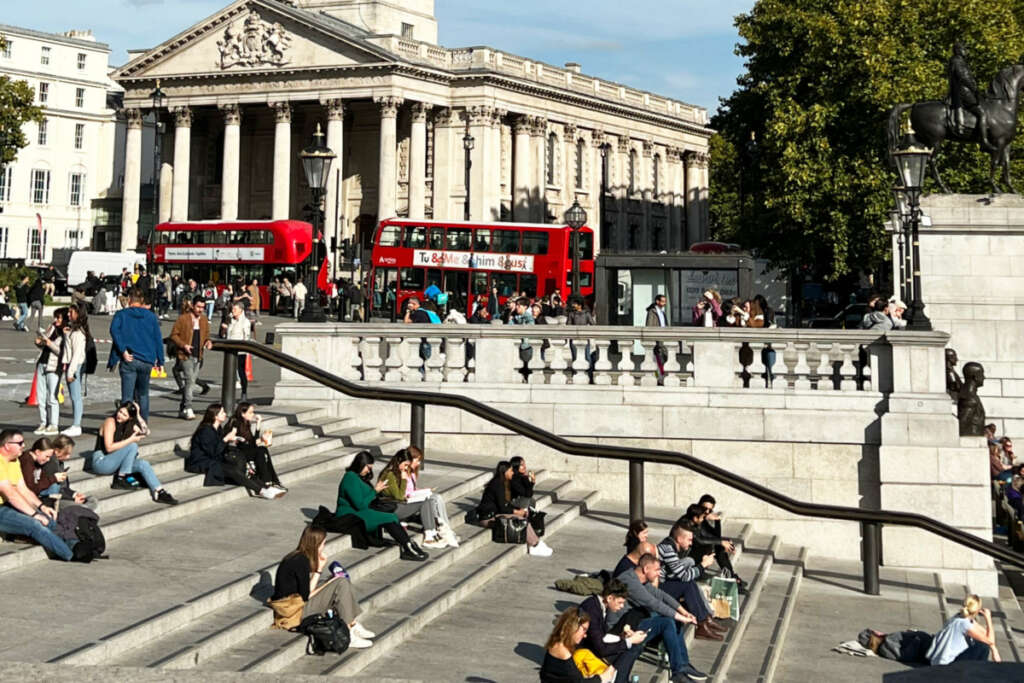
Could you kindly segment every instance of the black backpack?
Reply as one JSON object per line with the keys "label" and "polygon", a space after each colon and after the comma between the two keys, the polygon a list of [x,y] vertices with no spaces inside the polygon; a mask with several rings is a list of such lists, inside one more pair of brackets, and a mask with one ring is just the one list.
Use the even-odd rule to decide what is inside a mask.
{"label": "black backpack", "polygon": [[347,650],[351,639],[348,626],[332,609],[325,614],[312,615],[302,620],[297,631],[306,635],[308,639],[306,650],[307,654],[322,656],[327,652],[342,654]]}
{"label": "black backpack", "polygon": [[105,558],[105,538],[100,528],[97,520],[87,516],[80,516],[74,528],[78,541],[73,550],[75,560],[88,563],[94,559]]}

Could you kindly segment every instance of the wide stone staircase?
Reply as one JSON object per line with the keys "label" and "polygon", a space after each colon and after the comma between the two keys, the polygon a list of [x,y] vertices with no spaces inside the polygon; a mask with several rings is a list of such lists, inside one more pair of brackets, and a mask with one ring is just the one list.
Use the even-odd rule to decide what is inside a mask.
{"label": "wide stone staircase", "polygon": [[[498,457],[429,453],[421,483],[444,495],[461,546],[433,552],[426,563],[399,561],[397,547],[353,550],[347,536],[328,535],[327,553],[348,569],[364,612],[359,620],[377,634],[373,648],[320,657],[305,655],[305,637],[269,628],[272,615],[263,602],[270,595],[277,562],[294,547],[304,524],[322,504],[333,509],[340,477],[353,454],[366,447],[386,457],[405,443],[353,422],[329,417],[324,409],[292,410],[276,407],[264,425],[274,429],[274,460],[289,495],[275,502],[249,498],[240,487],[202,487],[202,477],[181,471],[186,438],[145,445],[142,452],[181,504],[172,508],[151,503],[146,492],[109,491],[109,477],[91,477],[72,459],[74,488],[98,495],[110,558],[85,565],[47,561],[40,548],[13,543],[0,544],[0,573],[5,595],[0,611],[5,637],[0,645],[0,680],[107,680],[306,680],[308,676],[339,676],[368,681],[536,681],[544,643],[556,614],[583,598],[554,590],[554,581],[577,572],[609,568],[619,559],[628,518],[625,505],[603,500],[601,494],[538,472],[537,505],[548,512],[546,541],[555,551],[551,558],[529,557],[522,546],[493,545],[488,531],[464,522]],[[937,630],[963,597],[964,587],[944,585],[935,575],[882,568],[882,595],[863,595],[860,563],[810,557],[803,548],[745,525],[726,523],[726,531],[737,539],[736,571],[750,583],[737,620],[722,643],[687,638],[692,663],[718,681],[869,681],[909,668],[882,658],[857,658],[830,651],[840,641],[854,639],[861,628]],[[1010,588],[987,602],[997,622],[999,648],[1005,662],[1018,662],[1024,616]],[[653,650],[633,668],[642,681],[666,681],[669,674]],[[679,510],[647,507],[652,540],[662,539]],[[728,490],[713,492],[728,508]]]}

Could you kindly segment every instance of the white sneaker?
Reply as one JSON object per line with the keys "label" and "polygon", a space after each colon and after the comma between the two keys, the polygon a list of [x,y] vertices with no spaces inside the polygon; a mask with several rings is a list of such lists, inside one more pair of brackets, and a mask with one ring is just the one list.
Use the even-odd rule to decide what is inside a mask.
{"label": "white sneaker", "polygon": [[191,420],[195,419],[196,415],[192,409],[186,409],[182,415],[183,419],[187,420]]}
{"label": "white sneaker", "polygon": [[528,548],[528,554],[539,557],[549,557],[553,554],[553,550],[542,541],[539,541],[538,544],[532,547]]}
{"label": "white sneaker", "polygon": [[64,435],[70,437],[76,437],[82,435],[82,431],[81,426],[73,425],[60,432]]}
{"label": "white sneaker", "polygon": [[350,630],[351,634],[360,638],[369,640],[377,636],[375,633],[368,630],[360,623],[356,622]]}
{"label": "white sneaker", "polygon": [[286,492],[273,486],[269,486],[261,490],[259,494],[262,497],[269,500],[273,500],[282,497]]}
{"label": "white sneaker", "polygon": [[37,435],[42,435],[46,433],[47,426],[45,423],[41,423],[36,429],[33,433]]}
{"label": "white sneaker", "polygon": [[362,649],[373,647],[373,642],[367,639],[360,637],[350,630],[350,639],[349,648]]}
{"label": "white sneaker", "polygon": [[57,425],[48,425],[42,433],[42,434],[47,435],[56,435],[60,433],[60,431]]}
{"label": "white sneaker", "polygon": [[445,540],[439,536],[432,539],[421,541],[421,546],[426,548],[437,549],[442,549],[448,546]]}
{"label": "white sneaker", "polygon": [[455,548],[459,547],[459,537],[455,534],[453,529],[446,525],[439,526],[441,537],[444,539],[448,546]]}

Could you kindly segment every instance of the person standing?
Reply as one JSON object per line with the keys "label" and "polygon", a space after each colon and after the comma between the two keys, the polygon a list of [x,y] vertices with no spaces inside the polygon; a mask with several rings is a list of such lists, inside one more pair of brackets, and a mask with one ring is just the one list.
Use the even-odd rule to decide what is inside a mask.
{"label": "person standing", "polygon": [[[645,326],[650,327],[659,327],[663,328],[668,327],[668,320],[665,308],[667,301],[666,295],[658,294],[651,305],[647,309],[647,314]],[[665,376],[664,365],[667,360],[667,349],[661,341],[656,341],[653,352],[658,368],[658,385],[662,384]]]}
{"label": "person standing", "polygon": [[209,336],[209,321],[204,314],[204,302],[199,296],[192,301],[190,310],[182,313],[172,327],[171,338],[174,345],[176,360],[173,374],[182,388],[182,396],[179,408],[179,417],[186,420],[191,420],[195,418],[192,401],[204,352],[212,346]]}
{"label": "person standing", "polygon": [[26,275],[21,278],[20,283],[14,289],[14,293],[20,316],[16,317],[14,325],[16,330],[27,331],[26,322],[29,312],[28,302],[29,300],[29,277]]}
{"label": "person standing", "polygon": [[294,318],[297,320],[304,310],[306,303],[307,289],[304,283],[300,280],[293,286],[294,314]]}
{"label": "person standing", "polygon": [[64,372],[73,413],[73,424],[61,433],[68,437],[76,437],[82,434],[81,424],[83,413],[83,383],[88,344],[91,339],[91,334],[89,330],[87,310],[84,304],[68,307],[68,321],[64,329],[65,337],[65,365]]}
{"label": "person standing", "polygon": [[[247,341],[252,339],[251,326],[244,312],[244,304],[236,300],[231,306],[231,315],[226,332],[226,339],[231,340]],[[238,354],[237,367],[237,374],[241,387],[240,403],[247,401],[247,392],[248,382],[245,370],[245,366],[248,354]]]}
{"label": "person standing", "polygon": [[259,318],[261,299],[258,280],[254,278],[247,289],[250,299],[250,307],[252,311],[254,323],[257,325],[263,325]]}
{"label": "person standing", "polygon": [[63,370],[66,345],[63,330],[67,308],[55,310],[53,323],[35,339],[35,345],[42,350],[37,360],[35,378],[40,424],[35,433],[43,435],[54,435],[58,433],[59,407],[57,394]]}
{"label": "person standing", "polygon": [[138,394],[139,411],[144,421],[149,419],[149,387],[150,373],[154,367],[162,369],[164,365],[164,350],[161,330],[155,314],[145,307],[145,296],[141,290],[134,288],[129,292],[129,306],[116,313],[111,321],[110,330],[112,346],[108,369],[118,364],[121,383],[121,399],[123,403],[131,403]]}
{"label": "person standing", "polygon": [[28,295],[30,326],[32,318],[35,320],[33,329],[38,331],[42,329],[41,323],[42,319],[44,296],[42,278],[37,278],[28,291]]}

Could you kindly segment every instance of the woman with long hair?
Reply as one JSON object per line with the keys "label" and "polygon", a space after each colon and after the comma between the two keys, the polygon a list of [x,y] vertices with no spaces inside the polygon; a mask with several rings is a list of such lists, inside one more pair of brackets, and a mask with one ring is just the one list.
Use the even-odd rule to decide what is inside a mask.
{"label": "woman with long hair", "polygon": [[359,451],[350,463],[339,485],[335,517],[341,517],[351,513],[362,520],[369,534],[373,534],[379,529],[383,529],[400,545],[400,559],[415,561],[424,561],[430,556],[410,539],[406,531],[399,523],[399,519],[395,513],[374,509],[371,505],[386,487],[385,481],[379,481],[371,486],[374,457],[367,451]]}
{"label": "woman with long hair", "polygon": [[[309,525],[304,528],[296,549],[284,557],[277,568],[274,585],[274,592],[270,603],[275,612],[275,628],[294,628],[306,617],[325,613],[332,610],[340,616],[349,627],[351,648],[367,648],[372,646],[371,639],[376,636],[356,621],[361,611],[348,576],[336,575],[321,583],[321,576],[327,565],[326,547],[326,533],[323,529]],[[295,609],[297,600],[302,602],[301,614]]]}
{"label": "woman with long hair", "polygon": [[65,361],[66,343],[63,332],[67,316],[67,308],[59,308],[54,312],[53,323],[36,337],[35,344],[41,351],[36,363],[35,385],[40,424],[34,433],[38,435],[55,435],[59,433],[58,425],[59,415],[58,390]]}
{"label": "woman with long hair", "polygon": [[[961,609],[948,620],[944,626],[934,637],[926,657],[933,666],[943,665],[958,661],[987,661],[991,653],[992,662],[1001,662],[995,642],[995,631],[993,627],[990,610],[983,607],[982,600],[976,595],[968,595],[964,600]],[[975,621],[980,614],[986,625],[980,625]]]}
{"label": "woman with long hair", "polygon": [[65,341],[65,378],[68,388],[68,394],[72,404],[73,424],[61,432],[68,437],[76,437],[82,434],[81,424],[83,412],[83,396],[82,385],[84,377],[83,372],[86,359],[86,350],[88,343],[92,338],[88,323],[88,313],[84,303],[67,308],[68,324],[64,327]]}
{"label": "woman with long hair", "polygon": [[[518,517],[527,520],[529,511],[526,507],[514,507],[513,500],[511,482],[515,472],[509,461],[500,461],[496,466],[494,475],[485,487],[479,504],[476,510],[479,522],[486,527],[491,526],[496,518],[503,517]],[[547,557],[553,554],[553,550],[541,540],[532,526],[527,523],[526,538],[529,554],[541,557]]]}
{"label": "woman with long hair", "polygon": [[111,489],[120,489],[131,490],[138,489],[140,485],[133,475],[140,475],[150,490],[154,502],[172,505],[179,503],[162,486],[149,463],[139,458],[139,443],[149,434],[149,430],[139,414],[138,406],[133,402],[121,402],[113,414],[106,418],[102,424],[98,433],[95,451],[88,458],[88,469],[97,474],[114,474]]}
{"label": "woman with long hair", "polygon": [[541,683],[609,683],[615,679],[616,671],[613,666],[609,666],[599,675],[593,675],[585,678],[574,660],[574,653],[586,635],[589,627],[590,617],[588,613],[574,606],[568,608],[558,617],[545,645],[545,654],[539,674]]}
{"label": "woman with long hair", "polygon": [[647,523],[642,520],[634,520],[630,522],[625,539],[625,546],[627,554],[631,553],[639,544],[648,542],[649,529]]}
{"label": "woman with long hair", "polygon": [[422,453],[413,447],[398,450],[378,478],[387,485],[380,494],[381,498],[395,502],[397,506],[395,512],[399,519],[405,519],[419,514],[424,531],[424,547],[438,549],[451,545],[457,548],[458,542],[456,537],[453,544],[450,539],[454,534],[451,530],[443,500],[440,496],[427,489],[416,489],[415,476],[412,472],[413,453],[414,449],[422,463]]}
{"label": "woman with long hair", "polygon": [[261,431],[262,416],[257,414],[253,403],[243,401],[237,404],[233,415],[225,428],[228,432],[235,431],[234,443],[229,443],[229,449],[238,453],[229,453],[228,458],[237,457],[241,463],[250,463],[248,477],[255,480],[263,488],[270,489],[271,498],[282,497],[288,490],[281,483],[272,462],[268,448],[271,442],[272,433]]}

